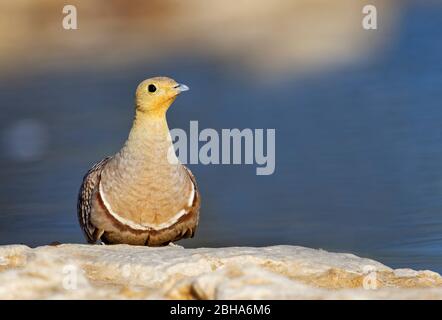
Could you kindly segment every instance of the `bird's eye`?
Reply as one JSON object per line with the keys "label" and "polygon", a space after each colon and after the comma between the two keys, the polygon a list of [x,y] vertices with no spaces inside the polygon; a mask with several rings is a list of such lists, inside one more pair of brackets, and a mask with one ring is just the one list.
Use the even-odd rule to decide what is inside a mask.
{"label": "bird's eye", "polygon": [[150,84],[148,87],[148,91],[152,93],[156,91],[157,89],[155,85],[154,84]]}

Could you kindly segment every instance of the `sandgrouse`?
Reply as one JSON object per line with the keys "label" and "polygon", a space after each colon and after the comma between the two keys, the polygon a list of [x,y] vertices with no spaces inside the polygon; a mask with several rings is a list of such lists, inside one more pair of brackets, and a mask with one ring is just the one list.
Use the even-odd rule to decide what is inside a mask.
{"label": "sandgrouse", "polygon": [[187,91],[188,87],[166,77],[156,77],[142,81],[136,90],[135,105],[135,117],[127,141],[118,153],[95,164],[85,175],[79,194],[77,208],[80,225],[89,243],[124,244],[158,246],[184,238],[193,237],[199,218],[200,198],[195,179],[190,170],[180,163],[175,154],[166,118],[166,112],[181,91]]}

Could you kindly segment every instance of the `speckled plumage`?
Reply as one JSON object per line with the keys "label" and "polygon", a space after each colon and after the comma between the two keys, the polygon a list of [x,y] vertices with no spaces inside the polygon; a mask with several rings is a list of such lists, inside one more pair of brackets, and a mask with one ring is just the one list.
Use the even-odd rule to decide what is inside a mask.
{"label": "speckled plumage", "polygon": [[95,243],[99,238],[97,234],[96,229],[90,222],[90,217],[92,205],[92,195],[97,189],[100,178],[101,172],[104,166],[111,157],[107,157],[102,160],[94,165],[86,174],[83,179],[83,182],[80,188],[77,204],[77,212],[80,226],[88,242]]}
{"label": "speckled plumage", "polygon": [[[78,200],[78,216],[80,224],[88,242],[121,243],[156,246],[193,236],[199,220],[200,197],[195,179],[190,171],[178,161],[174,153],[165,114],[168,108],[179,92],[179,86],[174,80],[167,78],[152,78],[142,82],[136,92],[136,115],[132,129],[124,146],[116,155],[104,159],[92,167],[84,177]],[[148,92],[148,86],[154,84],[158,88],[153,92]]]}

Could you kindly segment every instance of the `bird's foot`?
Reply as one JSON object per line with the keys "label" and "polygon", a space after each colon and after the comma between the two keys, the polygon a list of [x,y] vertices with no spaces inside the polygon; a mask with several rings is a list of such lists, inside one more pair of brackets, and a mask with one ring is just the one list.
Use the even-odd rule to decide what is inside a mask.
{"label": "bird's foot", "polygon": [[183,248],[183,247],[172,242],[171,241],[168,245],[168,246],[173,247],[178,247]]}

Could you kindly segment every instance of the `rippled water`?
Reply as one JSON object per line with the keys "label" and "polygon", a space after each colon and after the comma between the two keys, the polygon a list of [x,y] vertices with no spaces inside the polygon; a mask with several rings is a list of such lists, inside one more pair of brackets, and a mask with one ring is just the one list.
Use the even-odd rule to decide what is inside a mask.
{"label": "rippled water", "polygon": [[154,66],[146,64],[111,72],[79,71],[35,75],[0,83],[1,124],[0,185],[0,243],[46,244],[53,241],[68,242],[84,242],[76,218],[76,196],[82,177],[92,163],[118,150],[126,138],[132,119],[133,91],[138,81],[149,75],[161,74],[170,75],[193,88],[176,101],[169,113],[170,126],[188,130],[190,120],[198,120],[200,128],[276,128],[276,172],[270,176],[256,176],[254,166],[190,166],[198,179],[203,199],[200,227],[194,239],[181,242],[186,246],[216,246],[290,244],[350,252],[378,259],[394,267],[427,268],[442,272],[442,70],[441,11],[431,7],[414,7],[406,11],[398,36],[388,52],[368,64],[357,64],[324,73],[284,80],[276,84],[253,83],[231,75],[220,64],[182,58]]}

